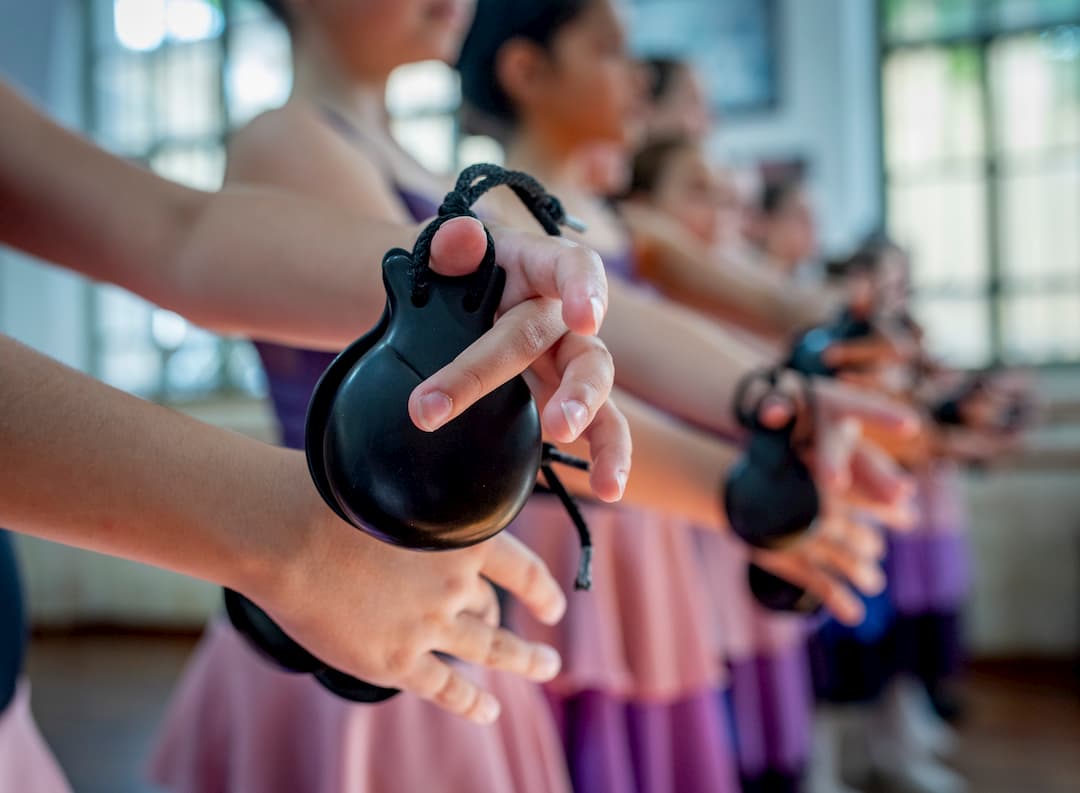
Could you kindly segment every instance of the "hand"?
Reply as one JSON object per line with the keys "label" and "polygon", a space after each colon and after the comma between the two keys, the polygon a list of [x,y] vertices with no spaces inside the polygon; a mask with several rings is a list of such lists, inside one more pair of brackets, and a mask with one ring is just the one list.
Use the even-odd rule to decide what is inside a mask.
{"label": "hand", "polygon": [[284,527],[275,563],[263,567],[272,572],[242,589],[278,622],[283,630],[323,662],[368,682],[410,692],[481,725],[496,720],[500,707],[496,699],[463,676],[456,666],[435,656],[436,651],[489,668],[509,671],[539,682],[550,680],[559,672],[561,661],[553,647],[526,641],[499,626],[499,609],[492,583],[520,599],[537,618],[548,625],[557,622],[565,611],[566,598],[541,560],[510,534],[502,533],[491,540],[464,550],[422,553],[397,548],[361,533],[334,516],[311,487],[302,454],[284,452],[279,488],[290,488],[301,505],[302,526]]}
{"label": "hand", "polygon": [[[565,444],[584,436],[589,442],[593,464],[590,483],[597,496],[606,502],[620,499],[630,467],[630,438],[626,418],[607,400],[614,381],[614,369],[608,348],[596,337],[607,308],[607,284],[600,258],[590,250],[569,240],[489,225],[500,264],[508,275],[496,325],[448,365],[416,388],[410,398],[409,412],[418,428],[432,431],[453,419],[486,394],[526,370],[541,407],[541,422],[546,437]],[[432,241],[431,268],[444,275],[461,275],[475,270],[487,247],[482,225],[474,219],[463,218],[444,223]]]}
{"label": "hand", "polygon": [[[818,389],[815,382],[815,413],[813,419],[813,442],[806,454],[806,461],[814,475],[822,505],[821,514],[810,532],[784,548],[754,552],[754,561],[766,570],[806,589],[842,622],[856,625],[863,617],[863,606],[850,587],[872,596],[882,591],[886,581],[879,565],[885,547],[880,530],[868,522],[871,515],[897,529],[909,527],[914,517],[910,503],[913,487],[907,476],[879,449],[861,438],[861,421],[874,423],[902,435],[918,425],[903,407],[847,387]],[[768,396],[759,409],[759,419],[769,427],[780,428],[790,419],[792,401]],[[780,386],[790,390],[790,381]]]}

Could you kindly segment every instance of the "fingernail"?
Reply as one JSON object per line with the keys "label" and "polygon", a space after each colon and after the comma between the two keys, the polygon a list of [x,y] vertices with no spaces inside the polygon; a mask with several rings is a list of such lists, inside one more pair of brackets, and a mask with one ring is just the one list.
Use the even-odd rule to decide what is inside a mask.
{"label": "fingernail", "polygon": [[535,679],[539,682],[545,682],[554,678],[559,672],[561,668],[561,658],[558,652],[554,648],[546,646],[542,646],[537,649],[537,665]]}
{"label": "fingernail", "polygon": [[560,591],[560,598],[555,605],[544,614],[541,621],[548,625],[554,625],[560,622],[565,613],[567,606],[567,601],[565,595]]}
{"label": "fingernail", "polygon": [[616,480],[619,490],[620,499],[625,492],[626,485],[628,480],[628,472],[625,470],[620,470],[616,472]]}
{"label": "fingernail", "polygon": [[497,700],[489,694],[483,694],[476,711],[476,720],[480,723],[485,725],[494,723],[498,718],[501,712],[501,708]]}
{"label": "fingernail", "polygon": [[443,425],[450,415],[452,410],[452,401],[447,395],[441,392],[432,392],[422,397],[419,402],[419,409],[422,428],[428,431],[434,431]]}
{"label": "fingernail", "polygon": [[605,314],[605,307],[603,301],[598,297],[594,296],[589,299],[594,317],[595,326],[598,330],[601,326]]}
{"label": "fingernail", "polygon": [[565,400],[561,405],[564,416],[575,440],[582,433],[586,426],[588,419],[588,412],[586,406],[578,400]]}

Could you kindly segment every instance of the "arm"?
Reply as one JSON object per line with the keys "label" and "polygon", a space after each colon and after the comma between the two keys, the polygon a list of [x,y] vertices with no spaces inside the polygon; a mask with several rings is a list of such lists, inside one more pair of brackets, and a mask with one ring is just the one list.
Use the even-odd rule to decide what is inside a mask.
{"label": "arm", "polygon": [[[46,119],[0,83],[0,115],[6,121],[0,163],[0,240],[89,276],[116,283],[214,330],[323,349],[340,349],[377,321],[384,303],[380,261],[390,247],[411,247],[419,229],[390,219],[365,218],[316,200],[267,189],[231,188],[215,195],[186,189],[111,156]],[[603,411],[611,380],[610,361],[602,345],[592,340],[606,311],[607,291],[601,265],[585,251],[544,237],[492,229],[501,263],[508,273],[497,327],[470,348],[467,362],[455,362],[416,389],[409,406],[417,425],[432,431],[570,338],[578,339],[579,356],[548,374],[563,385],[542,412],[545,431],[556,441],[571,441]],[[463,218],[443,226],[432,242],[432,267],[445,274],[456,275],[475,269],[486,243],[479,223]],[[597,494],[611,501],[619,496],[614,470],[629,468],[628,456],[614,452],[610,465],[596,465]],[[437,389],[452,407],[435,423],[421,416],[420,400]],[[584,406],[584,418],[572,425],[561,408],[569,400]]]}
{"label": "arm", "polygon": [[566,601],[541,561],[507,534],[460,552],[422,554],[394,548],[357,531],[336,518],[315,494],[302,453],[274,448],[203,424],[98,383],[0,336],[0,444],[4,462],[0,486],[0,524],[44,538],[171,569],[245,592],[270,612],[291,635],[327,663],[373,683],[404,688],[479,722],[491,721],[498,714],[498,703],[432,654],[435,650],[544,681],[558,672],[558,655],[484,622],[497,608],[488,579],[513,591],[540,619],[550,623],[560,618]]}
{"label": "arm", "polygon": [[840,301],[826,290],[801,287],[761,267],[755,267],[746,262],[717,260],[717,254],[689,237],[672,221],[653,210],[628,202],[620,209],[642,253],[644,276],[672,299],[716,318],[736,323],[750,330],[770,338],[783,339],[800,330],[821,324],[832,317],[840,307]]}
{"label": "arm", "polygon": [[[743,453],[738,447],[689,427],[625,393],[617,394],[618,407],[630,424],[634,445],[635,459],[622,504],[675,516],[698,528],[716,531],[728,531],[722,495],[727,476]],[[777,551],[753,553],[758,564],[814,593],[838,619],[853,624],[862,620],[862,604],[852,591],[852,587],[871,595],[881,590],[883,579],[879,566],[883,545],[877,530],[856,519],[834,514],[822,519],[828,530],[814,532]],[[837,504],[863,499],[872,488],[869,483],[859,478],[850,488],[839,488],[824,482],[821,486]],[[570,490],[589,495],[584,475],[566,469],[559,474]]]}

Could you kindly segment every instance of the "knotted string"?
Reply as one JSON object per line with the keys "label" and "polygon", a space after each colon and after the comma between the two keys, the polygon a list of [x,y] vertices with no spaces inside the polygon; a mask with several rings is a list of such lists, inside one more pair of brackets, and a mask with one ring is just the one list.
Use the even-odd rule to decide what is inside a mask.
{"label": "knotted string", "polygon": [[[413,302],[419,306],[426,302],[431,281],[430,250],[434,234],[449,220],[460,217],[477,217],[471,208],[482,195],[498,186],[509,186],[547,233],[559,237],[561,224],[582,231],[582,225],[566,213],[560,201],[546,191],[536,179],[523,172],[508,170],[492,164],[477,164],[462,170],[453,189],[445,197],[434,220],[429,223],[418,236],[412,252]],[[577,530],[582,551],[574,589],[587,590],[591,588],[592,541],[588,527],[575,501],[553,470],[552,464],[557,463],[588,471],[590,463],[560,452],[550,444],[544,443],[540,471],[548,487],[559,499]],[[496,265],[493,239],[485,227],[487,250],[478,270],[488,276]],[[481,277],[466,299],[470,304],[479,305],[480,291],[489,279]]]}

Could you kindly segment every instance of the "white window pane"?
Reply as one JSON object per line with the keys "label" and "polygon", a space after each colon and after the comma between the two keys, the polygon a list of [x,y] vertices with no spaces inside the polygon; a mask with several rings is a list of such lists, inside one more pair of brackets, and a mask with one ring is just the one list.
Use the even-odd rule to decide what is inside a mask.
{"label": "white window pane", "polygon": [[386,99],[389,112],[393,116],[409,115],[429,111],[449,111],[456,107],[460,100],[459,80],[456,72],[445,64],[435,60],[401,66],[392,73],[387,85]]}
{"label": "white window pane", "polygon": [[99,377],[109,384],[126,391],[143,396],[153,395],[157,392],[161,374],[161,357],[158,351],[150,349],[130,350],[112,349],[103,358]]}
{"label": "white window pane", "polygon": [[227,379],[241,391],[253,396],[264,397],[267,393],[267,383],[265,373],[260,360],[254,348],[250,343],[240,340],[231,340],[228,344],[226,361]]}
{"label": "white window pane", "polygon": [[144,56],[125,54],[102,57],[94,72],[95,108],[97,120],[96,138],[106,147],[124,156],[142,157],[151,144],[154,134],[153,104],[154,98],[149,59]]}
{"label": "white window pane", "polygon": [[219,135],[223,125],[220,79],[221,67],[221,50],[218,41],[170,46],[156,54],[153,73],[156,100],[156,132],[163,137],[186,139]]}
{"label": "white window pane", "polygon": [[913,169],[945,160],[970,161],[984,153],[985,143],[981,112],[979,60],[975,49],[970,47],[936,48],[899,52],[889,55],[883,69],[884,111],[886,158],[889,170]]}
{"label": "white window pane", "polygon": [[392,125],[393,134],[402,147],[420,162],[425,168],[436,173],[447,174],[454,170],[455,123],[453,119],[447,116],[394,121]]}
{"label": "white window pane", "polygon": [[226,83],[230,121],[235,126],[240,126],[267,109],[279,106],[285,102],[291,89],[291,60],[289,36],[282,26],[271,22],[241,24],[234,28],[231,38],[231,48]]}
{"label": "white window pane", "polygon": [[1005,300],[1003,306],[1004,357],[1008,362],[1037,364],[1055,361],[1080,361],[1080,294],[1061,294],[1014,297]]}
{"label": "white window pane", "polygon": [[980,176],[972,176],[928,183],[896,184],[889,191],[889,228],[896,238],[911,251],[912,258],[912,281],[916,289],[972,289],[984,284],[988,273],[988,256],[985,185]]}
{"label": "white window pane", "polygon": [[915,300],[914,309],[916,317],[926,330],[929,348],[952,365],[964,367],[973,367],[985,365],[991,360],[991,340],[988,313],[983,299],[924,298]]}
{"label": "white window pane", "polygon": [[215,190],[221,187],[225,165],[225,154],[221,147],[169,147],[163,149],[150,159],[150,166],[158,173],[178,182],[201,189]]}
{"label": "white window pane", "polygon": [[490,137],[481,135],[471,135],[462,139],[459,145],[458,155],[460,167],[463,168],[473,164],[482,163],[492,163],[498,165],[503,164],[505,156],[503,148],[496,140]]}
{"label": "white window pane", "polygon": [[1080,288],[1080,167],[1080,159],[1074,155],[1050,161],[1046,166],[1030,171],[1009,172],[1000,180],[1001,222],[999,233],[1001,242],[1003,275],[1008,288],[1030,291],[1034,289],[1051,290],[1064,285]]}
{"label": "white window pane", "polygon": [[1068,36],[1069,46],[1061,46],[1061,34],[1048,34],[1044,37],[1033,35],[1005,39],[992,45],[988,52],[994,98],[996,135],[999,149],[1006,152],[1037,152],[1055,146],[1080,146],[1080,28]]}

